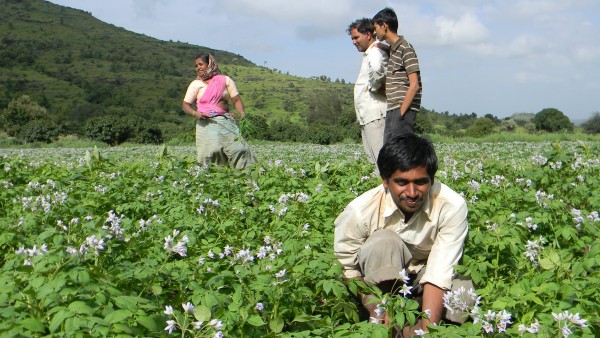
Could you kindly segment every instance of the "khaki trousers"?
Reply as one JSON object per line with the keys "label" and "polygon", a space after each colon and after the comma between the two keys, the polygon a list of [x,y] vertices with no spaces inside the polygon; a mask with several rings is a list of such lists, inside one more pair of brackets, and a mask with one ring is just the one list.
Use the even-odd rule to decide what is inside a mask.
{"label": "khaki trousers", "polygon": [[379,152],[383,145],[383,138],[385,123],[385,118],[381,118],[361,126],[361,136],[363,144],[364,149],[367,157],[370,163],[376,164]]}
{"label": "khaki trousers", "polygon": [[[379,229],[369,236],[358,252],[358,261],[362,274],[366,281],[375,284],[389,280],[395,280],[399,278],[399,274],[402,269],[406,268],[412,256],[407,247],[398,234],[391,230],[387,229]],[[422,295],[423,289],[420,282],[425,270],[424,266],[418,274],[410,275],[411,279],[410,283],[413,288],[411,298],[419,299]],[[471,279],[465,276],[455,275],[452,281],[451,291],[455,291],[462,287],[468,290],[475,287]],[[466,312],[460,312],[456,311],[452,313],[445,311],[444,318],[453,322],[460,323],[464,323],[468,317]]]}

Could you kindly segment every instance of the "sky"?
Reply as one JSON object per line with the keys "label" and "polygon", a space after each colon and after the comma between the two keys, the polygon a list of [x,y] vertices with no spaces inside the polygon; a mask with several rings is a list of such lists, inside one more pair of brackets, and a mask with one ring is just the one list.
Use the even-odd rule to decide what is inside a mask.
{"label": "sky", "polygon": [[209,0],[52,0],[49,2],[87,11],[100,20],[128,30],[166,41],[178,41],[239,54],[256,64],[301,77],[324,76],[354,83],[360,67],[361,55],[352,44],[346,30],[351,21],[365,17],[370,18],[386,6],[396,10],[399,22],[398,33],[414,46],[419,59],[423,86],[422,107],[452,114],[491,114],[501,118],[518,113],[536,113],[546,108],[558,108],[575,123],[584,121],[600,110],[600,0],[433,0],[388,1],[380,0]]}

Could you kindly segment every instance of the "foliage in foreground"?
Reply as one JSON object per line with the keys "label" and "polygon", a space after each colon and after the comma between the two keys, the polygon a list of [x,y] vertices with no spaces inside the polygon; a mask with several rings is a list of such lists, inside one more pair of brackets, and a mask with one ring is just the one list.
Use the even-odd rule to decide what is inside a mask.
{"label": "foliage in foreground", "polygon": [[[27,151],[6,152],[0,166],[0,225],[1,278],[0,303],[0,334],[31,336],[161,336],[168,332],[182,336],[297,337],[320,336],[388,336],[388,329],[360,320],[358,308],[341,277],[341,269],[332,254],[333,220],[351,199],[380,182],[356,146],[316,147],[266,147],[256,149],[261,162],[246,175],[226,168],[197,166],[193,161],[193,149],[161,149],[158,157],[143,148],[92,150],[52,154],[27,156]],[[472,320],[461,326],[443,325],[432,329],[430,336],[533,336],[552,337],[570,332],[587,338],[599,334],[600,290],[598,233],[600,197],[593,192],[599,181],[598,144],[531,144],[509,143],[503,145],[439,144],[440,170],[437,177],[465,195],[470,204],[470,234],[461,271],[472,276],[478,287],[479,305],[472,312]],[[397,295],[387,300],[387,309],[398,323],[412,322],[422,314],[411,301]],[[449,296],[448,306],[458,306]]]}

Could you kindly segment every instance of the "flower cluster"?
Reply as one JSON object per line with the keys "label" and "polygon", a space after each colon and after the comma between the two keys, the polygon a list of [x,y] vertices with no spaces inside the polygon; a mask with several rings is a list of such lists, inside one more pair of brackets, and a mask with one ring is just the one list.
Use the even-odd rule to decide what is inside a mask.
{"label": "flower cluster", "polygon": [[116,238],[122,238],[123,236],[124,230],[121,226],[122,221],[125,217],[124,215],[118,216],[115,214],[114,210],[110,210],[109,215],[105,222],[104,226],[102,228],[109,231],[112,235],[107,236],[112,239],[113,235]]}
{"label": "flower cluster", "polygon": [[212,332],[214,338],[220,338],[224,336],[222,331],[224,326],[221,320],[215,319],[210,320],[208,323],[201,321],[192,321],[188,322],[187,318],[195,313],[195,306],[190,302],[182,304],[184,320],[180,324],[180,319],[173,307],[169,305],[165,306],[164,314],[173,318],[166,321],[167,326],[164,330],[170,333],[178,329],[184,332],[194,329],[203,337],[207,336],[208,332]]}
{"label": "flower cluster", "polygon": [[537,230],[538,226],[538,224],[534,223],[532,217],[526,217],[525,220],[525,224],[522,223],[524,222],[517,222],[516,224],[518,225],[525,226],[532,231],[533,231]]}
{"label": "flower cluster", "polygon": [[554,320],[559,323],[559,325],[562,334],[565,338],[572,334],[571,326],[570,324],[574,325],[584,330],[587,326],[585,319],[581,319],[579,313],[573,314],[569,313],[567,309],[566,311],[559,313],[552,313]]}
{"label": "flower cluster", "polygon": [[538,333],[540,329],[540,325],[538,321],[536,320],[532,323],[531,323],[529,327],[525,326],[524,324],[520,324],[518,327],[518,329],[519,333],[523,334],[526,332],[534,334]]}
{"label": "flower cluster", "polygon": [[551,200],[552,201],[554,199],[554,195],[553,194],[549,194],[549,195],[545,192],[544,191],[540,191],[538,190],[535,195],[536,202],[544,208],[548,206]]}
{"label": "flower cluster", "polygon": [[576,224],[575,226],[577,230],[581,230],[581,224],[587,219],[588,221],[595,222],[600,221],[599,213],[596,210],[586,217],[584,218],[582,211],[577,209],[573,208],[571,212],[573,216],[573,220]]}
{"label": "flower cluster", "polygon": [[444,303],[444,307],[451,313],[459,312],[463,312],[467,313],[472,309],[478,309],[481,299],[474,291],[471,287],[468,291],[465,287],[461,287],[454,291],[449,291],[444,294],[443,299]]}
{"label": "flower cluster", "polygon": [[534,267],[539,266],[539,262],[537,261],[537,257],[540,251],[543,250],[543,245],[545,242],[544,238],[540,236],[539,239],[533,241],[529,240],[528,240],[526,245],[525,246],[526,250],[524,254],[528,258],[529,258],[532,263]]}
{"label": "flower cluster", "polygon": [[187,255],[187,250],[186,245],[189,241],[188,235],[184,235],[175,245],[174,242],[176,237],[178,236],[179,232],[176,228],[173,231],[173,236],[168,235],[165,239],[164,249],[178,254],[183,257]]}
{"label": "flower cluster", "polygon": [[496,329],[499,334],[505,332],[509,324],[512,324],[512,315],[504,310],[497,312],[493,312],[489,309],[488,312],[483,315],[483,319],[479,316],[474,317],[474,323],[477,323],[478,321],[482,321],[482,326],[483,330],[487,333],[493,333]]}
{"label": "flower cluster", "polygon": [[24,255],[27,257],[24,261],[23,265],[28,266],[34,265],[33,264],[31,259],[34,257],[43,255],[43,254],[48,252],[46,244],[44,244],[38,249],[35,245],[30,249],[25,249],[23,246],[19,248],[16,252],[17,255]]}

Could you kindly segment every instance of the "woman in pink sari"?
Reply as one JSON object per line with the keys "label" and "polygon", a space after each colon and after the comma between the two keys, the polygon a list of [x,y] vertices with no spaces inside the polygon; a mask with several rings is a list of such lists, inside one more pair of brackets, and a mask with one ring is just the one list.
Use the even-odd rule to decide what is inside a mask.
{"label": "woman in pink sari", "polygon": [[[195,59],[195,68],[198,75],[197,79],[190,83],[182,103],[182,108],[185,113],[196,118],[196,145],[198,162],[207,165],[212,163],[227,164],[236,168],[243,168],[256,161],[247,143],[241,136],[236,120],[245,117],[244,106],[233,80],[227,76],[220,74],[217,63],[211,54],[202,54]],[[237,114],[230,113],[228,101],[232,102]]]}

